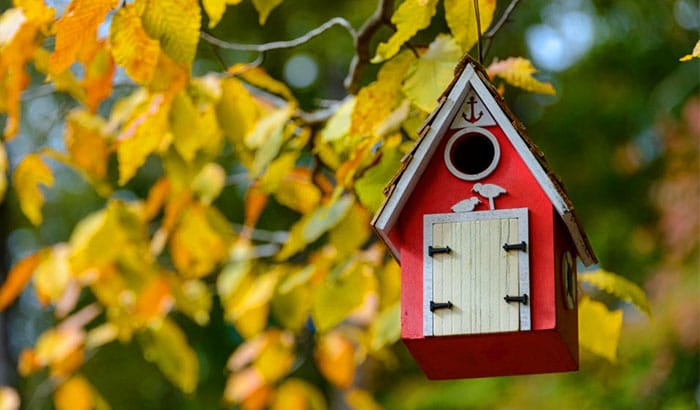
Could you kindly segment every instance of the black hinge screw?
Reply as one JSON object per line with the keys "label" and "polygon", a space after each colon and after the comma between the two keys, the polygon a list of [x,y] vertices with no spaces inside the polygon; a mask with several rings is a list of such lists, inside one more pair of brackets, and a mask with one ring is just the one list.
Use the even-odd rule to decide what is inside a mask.
{"label": "black hinge screw", "polygon": [[441,309],[452,309],[453,305],[450,301],[449,301],[445,303],[438,303],[431,301],[430,302],[430,311],[433,312],[436,310]]}
{"label": "black hinge screw", "polygon": [[450,254],[452,250],[449,246],[443,247],[437,247],[429,246],[428,252],[430,257],[431,257],[435,254],[442,254],[442,253],[446,254]]}
{"label": "black hinge screw", "polygon": [[504,298],[505,301],[509,303],[511,302],[515,302],[522,303],[522,304],[527,305],[528,301],[528,296],[529,295],[525,294],[521,296],[514,296],[506,295]]}
{"label": "black hinge screw", "polygon": [[503,249],[506,251],[517,250],[525,252],[527,250],[527,246],[525,241],[520,242],[522,243],[514,244],[509,244],[507,243],[503,245]]}

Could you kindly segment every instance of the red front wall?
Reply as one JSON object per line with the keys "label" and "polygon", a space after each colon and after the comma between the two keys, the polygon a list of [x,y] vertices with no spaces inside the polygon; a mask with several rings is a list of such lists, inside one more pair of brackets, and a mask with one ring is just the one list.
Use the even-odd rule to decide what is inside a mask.
{"label": "red front wall", "polygon": [[[529,208],[529,232],[530,274],[532,321],[532,329],[551,329],[555,327],[554,279],[552,275],[554,264],[551,253],[553,248],[554,212],[551,203],[536,181],[527,167],[498,126],[486,128],[495,135],[500,145],[501,157],[498,165],[494,172],[482,180],[473,182],[460,180],[451,174],[444,163],[443,154],[449,135],[444,138],[402,212],[396,225],[401,240],[400,244],[402,275],[402,338],[423,338],[423,332],[423,215],[434,213],[451,213],[451,207],[461,200],[478,195],[470,190],[476,182],[497,184],[509,191],[495,199],[495,209]],[[483,202],[474,211],[489,210],[488,201],[481,197]]]}

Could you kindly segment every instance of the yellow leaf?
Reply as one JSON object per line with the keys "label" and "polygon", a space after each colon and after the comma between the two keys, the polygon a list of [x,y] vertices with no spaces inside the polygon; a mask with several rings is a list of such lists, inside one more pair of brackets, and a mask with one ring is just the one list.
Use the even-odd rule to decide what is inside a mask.
{"label": "yellow leaf", "polygon": [[43,333],[36,342],[36,360],[40,366],[49,366],[57,364],[68,358],[74,353],[80,350],[85,338],[85,334],[83,330],[79,328],[67,327],[59,327],[50,329]]}
{"label": "yellow leaf", "polygon": [[5,310],[21,293],[29,282],[35,269],[41,261],[42,257],[41,253],[38,252],[24,258],[14,265],[7,275],[7,278],[0,288],[0,311]]}
{"label": "yellow leaf", "polygon": [[174,287],[173,291],[175,299],[175,306],[177,310],[187,315],[199,325],[204,326],[209,322],[212,305],[212,294],[206,284],[199,280],[187,280],[182,282],[178,281]]}
{"label": "yellow leaf", "polygon": [[[70,70],[66,70],[54,75],[49,74],[49,69],[50,55],[48,51],[42,48],[38,48],[33,55],[33,60],[35,68],[40,72],[49,75],[50,80],[53,84],[57,91],[65,92],[73,97],[82,104],[86,104],[86,93],[82,86],[80,81],[76,77]],[[85,47],[92,48],[95,42],[91,42]]]}
{"label": "yellow leaf", "polygon": [[578,276],[579,281],[590,284],[604,291],[609,293],[626,302],[631,303],[651,318],[652,313],[650,304],[644,292],[639,286],[623,277],[599,268],[597,271],[583,273]]}
{"label": "yellow leaf", "polygon": [[201,204],[193,203],[184,211],[178,224],[172,234],[170,245],[170,250],[173,262],[179,273],[187,278],[199,278],[208,274],[220,263],[224,261],[228,255],[233,239],[233,233],[227,220],[216,208],[206,206]]}
{"label": "yellow leaf", "polygon": [[280,96],[287,100],[288,102],[296,104],[296,100],[291,91],[284,82],[279,81],[272,77],[261,67],[234,65],[228,69],[228,72],[238,76],[246,82],[256,87]]}
{"label": "yellow leaf", "polygon": [[278,155],[284,141],[285,126],[291,117],[292,113],[291,106],[288,106],[275,110],[259,120],[252,132],[246,136],[245,141],[247,147],[256,150],[252,166],[250,168],[250,177],[254,178],[260,176],[266,169],[272,160]]}
{"label": "yellow leaf", "polygon": [[542,82],[531,76],[538,72],[529,60],[521,57],[511,57],[504,60],[498,61],[494,61],[487,69],[489,75],[502,78],[510,85],[532,92],[554,95],[556,93],[552,85],[549,83]]}
{"label": "yellow leaf", "polygon": [[220,20],[223,15],[227,5],[234,5],[238,4],[243,0],[202,0],[203,6],[209,18],[209,28],[214,28],[218,24]]}
{"label": "yellow leaf", "polygon": [[343,219],[334,227],[329,231],[329,243],[334,245],[340,255],[350,255],[361,249],[363,244],[368,241],[372,233],[370,226],[371,216],[367,210],[359,204],[355,203],[349,210]]}
{"label": "yellow leaf", "polygon": [[319,391],[317,387],[301,379],[291,378],[286,380],[277,390],[271,406],[271,410],[326,410],[327,408],[323,394]]}
{"label": "yellow leaf", "polygon": [[44,201],[44,196],[39,187],[39,183],[49,188],[54,185],[54,178],[50,168],[44,163],[40,155],[35,153],[29,153],[20,162],[15,169],[12,177],[13,181],[13,185],[17,192],[17,196],[20,203],[20,207],[22,211],[32,224],[37,225],[41,224],[43,218],[41,211]]}
{"label": "yellow leaf", "polygon": [[264,25],[270,12],[277,6],[282,3],[282,0],[252,0],[252,2],[259,14],[259,24]]}
{"label": "yellow leaf", "polygon": [[204,165],[197,175],[194,178],[191,185],[192,192],[196,195],[203,204],[208,205],[216,199],[224,188],[226,181],[226,176],[224,168],[216,163],[211,162]]}
{"label": "yellow leaf", "polygon": [[163,51],[177,63],[188,68],[192,65],[196,51],[199,38],[201,12],[198,0],[140,0],[141,4],[137,4],[137,8],[142,6],[143,10],[141,16],[143,27],[150,37],[159,41]]}
{"label": "yellow leaf", "polygon": [[54,404],[57,410],[91,410],[94,408],[93,389],[87,380],[81,376],[73,376],[58,387],[54,394]]}
{"label": "yellow leaf", "polygon": [[80,51],[96,40],[98,27],[104,20],[107,14],[111,10],[114,0],[72,0],[65,12],[55,24],[54,29],[56,33],[55,47],[49,61],[49,74],[57,75],[69,68],[76,59]]}
{"label": "yellow leaf", "polygon": [[352,342],[344,334],[339,331],[336,331],[320,336],[315,351],[315,360],[322,375],[334,385],[342,389],[349,387],[352,383],[355,372],[355,348]]}
{"label": "yellow leaf", "polygon": [[314,266],[307,266],[290,273],[280,284],[275,295],[272,299],[271,304],[271,310],[274,318],[287,329],[294,331],[300,331],[306,323],[311,309],[312,297],[312,291],[309,281],[315,271]]}
{"label": "yellow leaf", "polygon": [[160,47],[158,41],[149,37],[142,25],[141,19],[138,15],[134,4],[125,4],[114,16],[110,28],[110,38],[112,55],[117,64],[123,67],[127,74],[137,83],[143,85],[148,84],[152,79],[160,54]]}
{"label": "yellow leaf", "polygon": [[351,97],[344,100],[326,123],[321,133],[324,142],[329,142],[338,140],[348,135],[350,131],[351,121],[351,115],[354,110],[356,99],[357,98]]}
{"label": "yellow leaf", "polygon": [[279,278],[279,270],[275,270],[256,276],[251,275],[249,271],[245,273],[245,277],[241,278],[239,283],[229,292],[227,297],[223,298],[226,319],[232,321],[239,333],[245,338],[250,338],[261,332],[265,327],[268,321],[269,305]]}
{"label": "yellow leaf", "polygon": [[376,402],[371,393],[365,390],[354,389],[346,393],[345,397],[347,402],[351,409],[356,410],[380,410],[384,408]]}
{"label": "yellow leaf", "polygon": [[680,58],[679,61],[683,62],[692,60],[694,58],[700,58],[700,40],[698,40],[693,49],[691,54],[688,54]]}
{"label": "yellow leaf", "polygon": [[222,94],[216,109],[219,124],[241,159],[241,162],[248,167],[252,162],[252,157],[246,149],[244,142],[245,136],[249,134],[255,127],[260,115],[258,106],[254,98],[241,82],[237,79],[233,78],[225,78],[221,84]]}
{"label": "yellow leaf", "polygon": [[377,48],[376,54],[372,61],[374,63],[378,63],[393,57],[404,43],[414,36],[419,31],[429,26],[431,20],[436,11],[437,0],[405,0],[394,13],[391,18],[392,23],[396,26],[396,32],[391,36],[389,40],[380,44]]}
{"label": "yellow leaf", "polygon": [[4,386],[0,386],[0,410],[19,410],[21,402],[19,395],[16,390],[10,387]]}
{"label": "yellow leaf", "polygon": [[[444,4],[446,21],[456,41],[461,47],[461,51],[466,52],[472,49],[478,40],[478,28],[476,22],[476,17],[474,4],[474,0],[445,0]],[[496,0],[479,0],[478,3],[480,22],[481,34],[485,33],[491,24],[496,6]]]}
{"label": "yellow leaf", "polygon": [[617,348],[619,341],[621,328],[623,317],[623,312],[619,310],[610,311],[603,303],[592,300],[586,296],[580,299],[578,307],[579,313],[579,321],[580,343],[583,348],[614,363],[617,359]]}
{"label": "yellow leaf", "polygon": [[318,205],[321,199],[321,193],[318,187],[313,183],[311,171],[307,168],[303,167],[297,167],[284,177],[283,181],[277,188],[274,193],[276,200],[283,205],[302,214],[307,214],[313,212]]}
{"label": "yellow leaf", "polygon": [[166,148],[171,139],[169,134],[167,121],[169,109],[169,103],[162,94],[155,94],[149,98],[123,127],[121,132],[117,137],[117,156],[119,164],[119,184],[124,185],[133,177],[149,155],[157,150]]}
{"label": "yellow leaf", "polygon": [[93,285],[100,283],[92,277],[92,270],[111,269],[111,265],[118,262],[121,270],[131,270],[134,274],[145,276],[149,273],[153,261],[149,250],[149,240],[145,222],[140,218],[139,214],[120,201],[113,200],[108,203],[105,209],[94,213],[80,221],[73,231],[69,241],[71,249],[70,263],[73,274],[85,281],[92,278]]}
{"label": "yellow leaf", "polygon": [[106,123],[101,117],[93,115],[83,110],[72,110],[66,119],[65,144],[73,164],[89,175],[101,180],[106,175],[109,152],[109,147],[107,141],[107,137],[104,133]]}
{"label": "yellow leaf", "polygon": [[16,7],[21,8],[29,21],[39,26],[53,21],[55,14],[55,10],[45,4],[44,0],[14,0],[13,3]]}
{"label": "yellow leaf", "polygon": [[384,64],[377,75],[377,80],[360,90],[357,96],[352,110],[350,134],[354,136],[366,136],[373,135],[378,126],[382,124],[401,100],[401,84],[410,65],[416,58],[409,52],[403,52]]}
{"label": "yellow leaf", "polygon": [[462,56],[462,52],[452,37],[445,35],[439,35],[431,44],[426,52],[413,64],[409,70],[403,89],[410,100],[418,107],[426,112],[431,112],[435,107],[438,99],[454,76],[454,67]]}
{"label": "yellow leaf", "polygon": [[266,383],[271,384],[287,375],[294,362],[294,349],[295,345],[293,335],[289,332],[272,329],[265,332],[265,342],[261,350],[253,363],[253,367],[258,370],[263,379]]}
{"label": "yellow leaf", "polygon": [[140,335],[139,339],[145,359],[156,364],[167,379],[185,393],[192,393],[197,388],[199,365],[196,353],[188,343],[186,336],[179,326],[170,319],[166,318],[158,324],[148,328]]}
{"label": "yellow leaf", "polygon": [[326,332],[344,320],[355,310],[361,306],[372,285],[372,272],[364,266],[354,261],[349,266],[337,268],[342,269],[340,273],[331,272],[323,282],[316,287],[313,299],[312,316],[314,323],[320,332]]}
{"label": "yellow leaf", "polygon": [[4,143],[0,141],[0,202],[1,204],[4,200],[7,188],[7,184],[8,160],[6,151]]}
{"label": "yellow leaf", "polygon": [[34,275],[34,287],[37,294],[37,298],[42,304],[57,303],[63,296],[71,281],[71,272],[68,258],[70,251],[66,244],[58,244],[49,249],[36,268]]}
{"label": "yellow leaf", "polygon": [[173,101],[169,117],[170,125],[173,135],[173,145],[186,162],[191,163],[199,152],[217,153],[222,142],[222,133],[218,125],[214,107],[208,104],[196,106],[188,94],[184,92],[179,92]]}

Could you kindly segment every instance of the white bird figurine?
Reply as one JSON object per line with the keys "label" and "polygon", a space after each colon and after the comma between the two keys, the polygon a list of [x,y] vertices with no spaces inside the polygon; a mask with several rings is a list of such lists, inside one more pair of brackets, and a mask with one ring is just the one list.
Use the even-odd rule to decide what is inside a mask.
{"label": "white bird figurine", "polygon": [[450,208],[455,212],[472,212],[475,208],[482,201],[478,198],[473,196],[467,199],[460,201]]}
{"label": "white bird figurine", "polygon": [[472,189],[472,191],[477,193],[489,200],[490,209],[493,210],[495,209],[494,200],[498,196],[508,192],[503,188],[494,184],[486,184],[476,183]]}

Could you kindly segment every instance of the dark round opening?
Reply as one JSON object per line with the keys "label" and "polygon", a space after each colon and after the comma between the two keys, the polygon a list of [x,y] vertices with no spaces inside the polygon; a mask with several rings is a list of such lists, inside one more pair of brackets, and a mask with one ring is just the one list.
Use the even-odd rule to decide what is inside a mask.
{"label": "dark round opening", "polygon": [[495,148],[492,141],[487,137],[483,135],[474,133],[475,134],[466,134],[454,142],[451,148],[450,155],[450,161],[457,170],[468,175],[476,175],[485,171],[492,163],[496,154]]}

